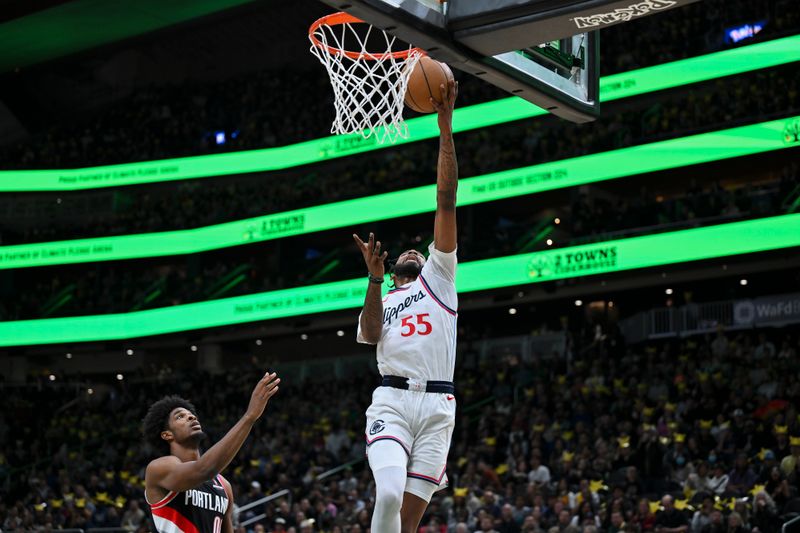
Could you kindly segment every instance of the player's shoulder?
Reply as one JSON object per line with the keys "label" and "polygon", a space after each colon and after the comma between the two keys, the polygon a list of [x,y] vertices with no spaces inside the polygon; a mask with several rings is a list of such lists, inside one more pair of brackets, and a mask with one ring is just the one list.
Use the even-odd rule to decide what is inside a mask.
{"label": "player's shoulder", "polygon": [[231,485],[229,481],[220,473],[215,476],[221,481],[223,485],[225,485],[229,487],[231,487]]}
{"label": "player's shoulder", "polygon": [[437,249],[435,243],[431,243],[428,248],[429,252],[426,263],[423,267],[423,272],[431,269],[440,270],[454,270],[458,261],[457,256],[457,248],[447,252]]}
{"label": "player's shoulder", "polygon": [[152,460],[147,466],[145,470],[146,475],[149,474],[158,474],[167,471],[181,463],[180,459],[173,455],[166,455]]}
{"label": "player's shoulder", "polygon": [[456,248],[450,251],[444,251],[436,247],[436,243],[432,242],[428,247],[428,259],[434,258],[443,259],[456,258],[458,249]]}
{"label": "player's shoulder", "polygon": [[232,495],[233,489],[231,484],[222,474],[218,474],[218,478],[222,483],[228,495],[232,497]]}

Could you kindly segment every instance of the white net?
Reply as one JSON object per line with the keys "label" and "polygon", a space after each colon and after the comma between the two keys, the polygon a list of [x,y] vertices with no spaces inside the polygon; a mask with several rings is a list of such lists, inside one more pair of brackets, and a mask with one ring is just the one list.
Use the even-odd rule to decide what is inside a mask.
{"label": "white net", "polygon": [[[311,51],[326,68],[332,84],[336,114],[330,131],[335,134],[359,133],[366,139],[374,135],[378,143],[396,142],[398,138],[408,138],[408,129],[402,117],[405,93],[409,76],[422,54],[421,50],[408,46],[396,51],[401,45],[394,36],[343,13],[323,18],[312,26],[309,35],[312,44]],[[373,51],[367,51],[368,45]]]}

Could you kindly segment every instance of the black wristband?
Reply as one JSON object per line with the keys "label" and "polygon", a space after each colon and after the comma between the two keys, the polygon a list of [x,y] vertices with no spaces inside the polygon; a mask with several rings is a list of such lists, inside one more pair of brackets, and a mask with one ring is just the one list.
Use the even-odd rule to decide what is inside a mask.
{"label": "black wristband", "polygon": [[384,278],[382,277],[376,277],[374,276],[370,273],[368,273],[368,276],[370,283],[381,284],[385,283],[384,282]]}

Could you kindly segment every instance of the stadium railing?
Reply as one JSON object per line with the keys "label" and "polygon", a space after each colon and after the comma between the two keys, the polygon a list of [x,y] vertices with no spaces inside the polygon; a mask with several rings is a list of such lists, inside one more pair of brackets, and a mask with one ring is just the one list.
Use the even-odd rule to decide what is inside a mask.
{"label": "stadium railing", "polygon": [[[287,495],[291,495],[291,492],[287,489],[283,489],[283,490],[239,507],[236,511],[239,515],[241,513]],[[245,527],[266,518],[267,514],[261,514],[238,523],[240,526]]]}
{"label": "stadium railing", "polygon": [[697,304],[692,303],[679,307],[666,307],[649,310],[632,316],[621,321],[620,327],[628,341],[634,343],[647,340],[695,335],[705,333],[712,333],[720,327],[730,330],[748,330],[754,327],[781,326],[800,322],[800,293],[768,295],[746,299],[720,301]]}
{"label": "stadium railing", "polygon": [[797,533],[800,529],[800,516],[797,516],[782,525],[781,533]]}

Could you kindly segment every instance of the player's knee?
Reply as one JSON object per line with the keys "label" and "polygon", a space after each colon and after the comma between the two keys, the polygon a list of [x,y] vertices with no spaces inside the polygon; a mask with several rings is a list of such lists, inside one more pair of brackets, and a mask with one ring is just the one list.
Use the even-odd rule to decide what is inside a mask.
{"label": "player's knee", "polygon": [[384,509],[389,513],[398,513],[402,505],[403,493],[403,487],[393,483],[378,483],[376,487],[376,506],[380,505]]}

